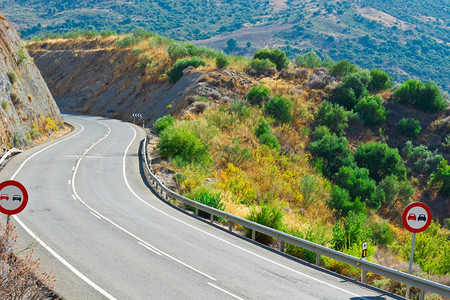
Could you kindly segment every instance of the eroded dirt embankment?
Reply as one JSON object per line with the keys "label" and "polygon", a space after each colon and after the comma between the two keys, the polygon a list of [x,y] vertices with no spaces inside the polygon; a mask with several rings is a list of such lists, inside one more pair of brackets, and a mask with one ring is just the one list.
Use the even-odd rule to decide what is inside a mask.
{"label": "eroded dirt embankment", "polygon": [[[169,84],[166,79],[149,80],[144,67],[139,67],[138,58],[127,49],[115,48],[113,40],[55,40],[43,42],[30,43],[27,48],[46,81],[58,105],[63,112],[73,112],[104,116],[133,122],[133,113],[143,114],[143,118],[139,122],[145,121],[146,124],[153,123],[156,119],[169,113],[178,115],[197,95],[217,100],[225,96],[231,96],[245,93],[246,89],[239,89],[238,86],[247,86],[252,81],[236,77],[240,82],[231,82],[231,86],[224,89],[219,89],[211,84],[204,78],[214,71],[189,71],[175,84]],[[235,72],[231,70],[224,70],[220,78],[227,77],[227,72]],[[233,79],[235,74],[228,74]],[[220,83],[220,79],[212,82]]]}

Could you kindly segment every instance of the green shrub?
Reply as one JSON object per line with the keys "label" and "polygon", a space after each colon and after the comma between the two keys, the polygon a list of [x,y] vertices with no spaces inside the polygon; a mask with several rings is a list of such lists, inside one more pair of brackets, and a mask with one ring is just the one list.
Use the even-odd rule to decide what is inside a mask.
{"label": "green shrub", "polygon": [[250,61],[249,66],[250,69],[254,69],[256,71],[257,75],[263,74],[267,72],[272,68],[275,69],[275,64],[268,59],[259,59],[255,58]]}
{"label": "green shrub", "polygon": [[426,84],[420,81],[414,79],[410,79],[405,82],[398,88],[394,91],[393,96],[394,100],[407,105],[411,105],[425,112],[433,113],[438,111],[445,110],[448,104],[441,94],[436,84],[431,81]]}
{"label": "green shrub", "polygon": [[290,112],[292,108],[292,101],[291,101],[286,98],[275,95],[273,98],[268,101],[264,107],[264,113],[273,117],[276,121],[285,123],[287,122],[291,122],[293,118]]}
{"label": "green shrub", "polygon": [[[252,207],[250,212],[245,218],[249,220],[257,223],[277,230],[281,230],[283,226],[283,213],[281,209],[277,206],[273,206],[269,204],[263,204],[258,208],[254,206]],[[273,238],[258,232],[256,232],[255,240],[259,242],[264,244],[268,244],[272,242]],[[246,236],[251,237],[252,233],[251,229],[246,228]]]}
{"label": "green shrub", "polygon": [[258,123],[258,126],[255,131],[255,134],[261,144],[266,145],[270,148],[275,149],[278,153],[280,150],[280,145],[277,138],[272,133],[270,129],[270,126],[268,122],[260,119]]}
{"label": "green shrub", "polygon": [[102,30],[100,33],[101,36],[105,38],[108,37],[115,35],[117,35],[116,31],[112,30]]}
{"label": "green shrub", "polygon": [[188,163],[207,164],[210,160],[209,147],[202,142],[194,133],[184,126],[170,126],[161,132],[160,136],[160,140],[157,147],[161,156],[161,157],[178,159],[181,164]]}
{"label": "green shrub", "polygon": [[[213,193],[203,190],[205,189],[199,189],[192,197],[193,200],[211,207],[216,209],[223,210],[225,209],[225,205],[222,201],[222,197],[221,193]],[[199,216],[208,218],[211,214],[199,210]]]}
{"label": "green shrub", "polygon": [[227,67],[229,64],[230,63],[228,57],[224,54],[223,53],[216,56],[215,61],[216,67],[220,69]]}
{"label": "green shrub", "polygon": [[147,38],[155,36],[156,35],[151,32],[150,32],[143,28],[136,28],[131,31],[131,34],[138,39],[142,40]]}
{"label": "green shrub", "polygon": [[350,212],[348,216],[345,218],[343,226],[340,225],[338,221],[333,228],[333,237],[331,241],[332,248],[341,251],[349,248],[356,243],[359,247],[363,242],[370,242],[371,230],[367,225],[367,215],[360,213]]}
{"label": "green shrub", "polygon": [[337,62],[333,65],[330,68],[330,75],[341,78],[347,75],[347,74],[354,73],[358,71],[356,66],[348,61],[347,60],[343,60],[338,62]]}
{"label": "green shrub", "polygon": [[254,86],[247,95],[247,99],[251,105],[259,105],[270,95],[270,91],[269,88],[263,85],[257,85],[259,86]]}
{"label": "green shrub", "polygon": [[153,125],[154,130],[155,130],[158,135],[164,130],[175,123],[175,119],[170,115],[166,115],[162,117],[157,119]]}
{"label": "green shrub", "polygon": [[406,179],[406,169],[404,165],[403,160],[399,154],[397,149],[392,149],[384,143],[380,142],[369,142],[358,146],[354,153],[354,158],[359,167],[369,169],[370,177],[378,182],[387,176],[393,174],[402,179]]}
{"label": "green shrub", "polygon": [[206,66],[206,63],[202,60],[196,57],[191,58],[193,59],[187,59],[179,60],[174,64],[173,68],[168,71],[167,73],[168,79],[170,83],[174,83],[178,81],[182,76],[185,69],[191,66],[195,68],[197,68],[201,66]]}
{"label": "green shrub", "polygon": [[[317,228],[311,228],[310,228],[300,231],[301,230],[291,231],[290,234],[299,238],[310,241],[317,244],[324,245],[328,242],[324,231]],[[303,259],[310,262],[315,262],[316,258],[316,253],[314,252],[288,243],[285,252],[296,257]]]}
{"label": "green shrub", "polygon": [[391,77],[385,72],[375,68],[370,71],[371,78],[369,83],[368,88],[371,91],[377,91],[386,90],[392,88],[393,84],[393,81]]}
{"label": "green shrub", "polygon": [[133,35],[127,35],[121,40],[116,40],[116,45],[121,48],[127,48],[135,45],[143,40]]}
{"label": "green shrub", "polygon": [[352,88],[345,86],[341,83],[335,88],[331,94],[331,100],[343,106],[348,109],[353,109],[358,102],[358,99],[356,98],[354,90]]}
{"label": "green shrub", "polygon": [[346,87],[350,88],[354,91],[356,99],[360,99],[361,98],[367,94],[367,88],[370,81],[370,74],[368,74],[364,72],[360,72],[356,73],[351,73],[347,75],[342,79],[342,83],[341,84]]}
{"label": "green shrub", "polygon": [[327,101],[323,101],[319,106],[317,111],[315,115],[314,114],[315,119],[319,124],[327,126],[331,132],[335,133],[339,136],[345,135],[345,130],[348,126],[348,119],[354,115],[345,109],[345,108],[336,103],[332,103]]}
{"label": "green shrub", "polygon": [[310,68],[321,67],[322,65],[322,61],[320,57],[313,51],[310,51],[310,52],[302,54],[297,56],[295,60],[295,64],[298,66],[306,67]]}
{"label": "green shrub", "polygon": [[443,159],[441,161],[439,166],[437,172],[431,174],[430,179],[429,186],[438,186],[439,190],[439,194],[440,193],[448,197],[450,197],[450,167],[447,162],[447,161]]}
{"label": "green shrub", "polygon": [[437,149],[433,152],[429,150],[425,145],[420,145],[416,147],[413,146],[411,141],[407,141],[403,150],[403,154],[407,158],[409,163],[413,165],[413,169],[423,174],[430,174],[435,171],[438,167],[443,158],[441,154],[437,153]]}
{"label": "green shrub", "polygon": [[396,175],[389,175],[379,182],[377,189],[383,192],[386,204],[390,211],[394,211],[394,213],[399,213],[396,210],[398,202],[402,208],[407,204],[410,203],[415,192],[415,188],[411,184],[409,181],[405,180],[399,181]]}
{"label": "green shrub", "polygon": [[9,71],[8,70],[7,75],[10,80],[12,84],[15,84],[17,80],[17,76],[15,72],[11,71]]}
{"label": "green shrub", "polygon": [[336,184],[345,189],[349,191],[349,194],[352,199],[356,199],[358,198],[363,202],[369,207],[374,209],[378,209],[381,205],[381,202],[385,199],[377,193],[376,182],[369,177],[369,170],[362,168],[355,167],[343,166],[336,175]]}
{"label": "green shrub", "polygon": [[184,43],[174,43],[170,45],[169,46],[167,50],[170,59],[175,60],[183,58],[190,55],[189,50],[186,46],[186,44]]}
{"label": "green shrub", "polygon": [[264,49],[254,53],[254,59],[258,59],[262,60],[267,59],[274,63],[278,71],[288,66],[289,62],[289,60],[286,56],[285,52],[278,49],[268,50],[270,49]]}
{"label": "green shrub", "polygon": [[394,241],[394,236],[388,223],[388,222],[384,221],[382,222],[371,222],[369,226],[370,229],[372,233],[371,236],[371,240],[376,244],[382,246],[386,246],[392,244]]}
{"label": "green shrub", "polygon": [[421,130],[420,122],[417,120],[413,118],[402,118],[397,125],[397,129],[400,134],[415,139],[419,134]]}
{"label": "green shrub", "polygon": [[243,100],[245,101],[239,100],[237,97],[230,102],[230,112],[234,113],[240,118],[242,118],[249,117],[251,112],[250,108],[248,105],[247,101]]}
{"label": "green shrub", "polygon": [[251,152],[248,148],[244,147],[241,146],[241,142],[238,138],[236,138],[232,140],[232,145],[225,144],[221,146],[221,152],[219,153],[223,158],[226,163],[226,164],[231,163],[235,166],[239,167],[240,166],[244,163],[252,158],[252,156]]}
{"label": "green shrub", "polygon": [[386,120],[386,109],[382,105],[383,98],[379,95],[368,95],[361,99],[355,106],[355,110],[358,114],[364,123],[369,126],[379,124]]}
{"label": "green shrub", "polygon": [[324,127],[320,127],[313,133],[314,141],[310,143],[309,148],[312,155],[316,158],[322,160],[322,171],[324,176],[330,177],[336,173],[343,166],[349,166],[354,165],[353,157],[349,148],[348,147],[348,140],[344,137],[339,137],[325,132]]}
{"label": "green shrub", "polygon": [[311,175],[305,174],[299,181],[300,187],[300,191],[302,195],[302,205],[305,209],[309,207],[319,200],[324,191],[324,189],[319,179]]}

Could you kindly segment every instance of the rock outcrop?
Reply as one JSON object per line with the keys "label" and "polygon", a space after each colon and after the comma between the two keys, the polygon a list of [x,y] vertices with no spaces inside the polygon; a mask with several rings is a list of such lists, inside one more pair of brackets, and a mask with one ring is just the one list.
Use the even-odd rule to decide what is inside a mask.
{"label": "rock outcrop", "polygon": [[30,143],[33,138],[37,138],[40,135],[48,134],[48,130],[62,124],[62,120],[59,109],[54,100],[40,72],[27,52],[23,43],[15,30],[9,24],[6,18],[0,15],[0,145],[8,148],[13,146],[18,147],[23,147]]}

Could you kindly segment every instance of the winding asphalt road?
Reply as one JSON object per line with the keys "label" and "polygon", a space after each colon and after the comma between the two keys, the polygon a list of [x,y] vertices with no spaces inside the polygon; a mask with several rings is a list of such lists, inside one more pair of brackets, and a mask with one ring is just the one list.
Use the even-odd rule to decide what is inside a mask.
{"label": "winding asphalt road", "polygon": [[19,246],[24,247],[36,239],[40,242],[35,253],[47,270],[52,270],[57,280],[55,291],[66,299],[391,299],[395,296],[323,270],[312,265],[295,260],[203,222],[170,206],[156,197],[143,182],[139,170],[138,147],[145,134],[142,128],[115,120],[81,115],[65,115],[65,121],[76,127],[72,133],[57,140],[36,147],[14,157],[0,173],[0,181],[12,179],[19,181],[27,188],[29,195],[28,205],[23,212],[11,219],[17,227],[20,235]]}

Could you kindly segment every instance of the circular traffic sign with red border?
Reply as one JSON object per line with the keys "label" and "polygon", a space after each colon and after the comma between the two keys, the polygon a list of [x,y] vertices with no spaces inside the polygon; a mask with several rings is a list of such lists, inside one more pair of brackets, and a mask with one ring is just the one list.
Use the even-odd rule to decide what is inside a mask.
{"label": "circular traffic sign with red border", "polygon": [[406,206],[402,214],[402,222],[406,229],[411,232],[416,233],[422,232],[427,229],[430,224],[432,219],[431,212],[428,206],[421,202],[413,202]]}
{"label": "circular traffic sign with red border", "polygon": [[0,212],[8,215],[12,215],[20,213],[26,206],[28,201],[28,193],[25,187],[20,183],[13,180],[9,180],[4,182],[0,183]]}

